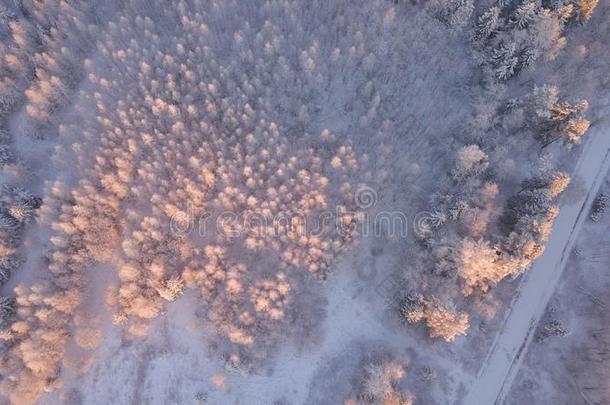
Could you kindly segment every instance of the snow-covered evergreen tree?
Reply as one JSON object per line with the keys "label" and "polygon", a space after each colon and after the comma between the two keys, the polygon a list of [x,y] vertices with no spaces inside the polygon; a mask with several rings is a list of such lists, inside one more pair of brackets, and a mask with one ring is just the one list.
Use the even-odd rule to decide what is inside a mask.
{"label": "snow-covered evergreen tree", "polygon": [[539,87],[535,86],[529,97],[528,106],[531,121],[537,131],[537,135],[544,143],[550,143],[559,140],[563,140],[566,145],[574,145],[580,143],[582,137],[586,132],[590,126],[590,122],[584,115],[588,108],[588,102],[585,100],[581,100],[574,103],[559,101],[559,94],[556,87],[546,85]]}
{"label": "snow-covered evergreen tree", "polygon": [[15,303],[14,299],[8,298],[10,297],[0,296],[0,325],[5,326],[8,322],[10,318],[14,315],[15,311]]}
{"label": "snow-covered evergreen tree", "polygon": [[478,40],[486,39],[493,35],[497,30],[501,23],[500,18],[500,7],[496,6],[489,9],[485,12],[479,16],[475,29],[475,38]]}
{"label": "snow-covered evergreen tree", "polygon": [[474,9],[474,4],[472,0],[436,0],[432,6],[437,17],[449,27],[453,29],[461,29],[468,24]]}
{"label": "snow-covered evergreen tree", "polygon": [[519,5],[516,9],[510,20],[511,23],[515,25],[518,29],[522,30],[528,27],[537,17],[537,13],[538,5],[534,2],[530,2]]}
{"label": "snow-covered evergreen tree", "polygon": [[456,158],[455,167],[452,173],[453,177],[457,180],[462,180],[469,176],[477,176],[482,174],[487,168],[489,164],[489,160],[487,154],[481,150],[479,146],[475,145],[469,145],[461,148],[458,152]]}
{"label": "snow-covered evergreen tree", "polygon": [[576,10],[576,14],[580,23],[584,24],[589,21],[598,3],[598,0],[576,0],[575,2]]}
{"label": "snow-covered evergreen tree", "polygon": [[516,45],[513,43],[507,43],[501,42],[499,46],[492,51],[491,56],[491,60],[494,67],[495,76],[501,80],[507,80],[516,74],[519,62],[517,54]]}

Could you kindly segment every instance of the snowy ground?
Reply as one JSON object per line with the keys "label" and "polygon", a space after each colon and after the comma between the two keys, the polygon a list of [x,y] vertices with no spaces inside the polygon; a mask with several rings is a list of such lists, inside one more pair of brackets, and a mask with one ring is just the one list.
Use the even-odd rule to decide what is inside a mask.
{"label": "snowy ground", "polygon": [[[387,306],[381,284],[389,273],[390,267],[383,255],[370,262],[366,244],[357,248],[363,253],[343,258],[324,288],[325,312],[318,336],[302,348],[290,342],[283,343],[263,367],[253,373],[230,366],[209,343],[212,339],[192,309],[197,307],[195,294],[188,293],[169,305],[165,314],[155,321],[146,337],[134,342],[122,339],[120,332],[99,314],[102,305],[100,296],[92,292],[90,306],[96,306],[100,322],[105,322],[103,344],[88,356],[73,351],[67,356],[75,358],[64,378],[68,382],[62,391],[44,399],[42,403],[53,403],[61,398],[76,398],[84,403],[115,403],[188,404],[205,397],[210,404],[242,404],[265,405],[281,400],[286,404],[338,404],[348,397],[362,361],[372,354],[387,352],[413,367],[408,369],[407,386],[422,386],[421,402],[426,403],[442,403],[444,398],[456,397],[461,385],[469,385],[473,378],[453,359],[441,356],[435,343],[419,341],[408,334]],[[417,370],[429,366],[438,376],[433,382],[418,381]],[[96,284],[101,290],[106,282],[103,268],[90,275],[96,279]],[[214,376],[222,376],[222,384],[214,385]],[[360,272],[349,271],[359,266]]]}

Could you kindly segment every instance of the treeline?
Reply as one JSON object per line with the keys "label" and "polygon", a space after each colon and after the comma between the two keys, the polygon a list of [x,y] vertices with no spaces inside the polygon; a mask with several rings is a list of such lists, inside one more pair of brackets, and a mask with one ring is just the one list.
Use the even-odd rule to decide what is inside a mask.
{"label": "treeline", "polygon": [[[558,88],[549,85],[535,86],[530,93],[518,98],[503,96],[508,79],[531,67],[540,58],[554,59],[567,40],[561,36],[566,25],[575,22],[586,23],[596,3],[516,3],[502,1],[479,15],[465,35],[472,37],[472,51],[476,61],[480,62],[483,88],[479,101],[482,113],[466,130],[473,133],[463,138],[477,141],[457,150],[453,166],[449,168],[447,181],[430,201],[431,209],[427,221],[416,224],[421,248],[414,256],[414,262],[404,271],[406,290],[399,291],[400,313],[408,323],[425,322],[432,337],[440,337],[449,342],[461,335],[466,335],[470,325],[468,313],[473,301],[506,277],[515,277],[527,270],[542,253],[554,220],[559,211],[555,201],[570,182],[570,176],[555,169],[547,161],[531,162],[533,167],[539,166],[522,183],[515,195],[507,197],[500,187],[511,136],[527,134],[532,138],[518,140],[542,150],[558,140],[568,147],[579,144],[591,124],[586,117],[587,100],[572,102],[560,98]],[[431,6],[439,19],[454,29],[462,29],[472,20],[468,1],[436,2]],[[459,8],[463,12],[444,14],[438,10],[453,10]],[[458,15],[466,21],[454,22]],[[541,159],[523,155],[522,159]]]}

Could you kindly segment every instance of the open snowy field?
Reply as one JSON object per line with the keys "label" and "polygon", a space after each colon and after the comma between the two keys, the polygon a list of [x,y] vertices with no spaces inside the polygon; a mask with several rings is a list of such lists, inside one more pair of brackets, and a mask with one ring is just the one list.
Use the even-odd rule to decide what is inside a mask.
{"label": "open snowy field", "polygon": [[[606,0],[492,0],[364,1],[128,0],[124,1],[0,0],[0,404],[133,404],[362,405],[564,403],[602,404],[610,401],[603,352],[595,358],[603,322],[604,263],[591,265],[598,284],[582,274],[589,258],[608,248],[605,200],[597,198],[610,165],[609,85],[610,2]],[[586,392],[587,362],[595,363],[595,392]],[[557,364],[561,371],[540,371],[541,364]]]}

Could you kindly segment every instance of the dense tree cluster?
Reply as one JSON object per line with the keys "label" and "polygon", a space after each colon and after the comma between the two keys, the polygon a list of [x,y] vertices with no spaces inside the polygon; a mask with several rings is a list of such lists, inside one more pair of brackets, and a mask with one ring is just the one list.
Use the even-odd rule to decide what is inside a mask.
{"label": "dense tree cluster", "polygon": [[3,378],[0,387],[3,393],[16,402],[23,401],[30,403],[34,401],[41,393],[53,386],[58,374],[68,336],[70,316],[77,306],[79,294],[76,287],[58,293],[54,286],[49,284],[40,284],[27,288],[16,287],[15,292],[17,296],[15,320],[11,323],[10,327],[2,332],[5,347],[1,362]]}
{"label": "dense tree cluster", "polygon": [[[426,319],[431,335],[443,337],[447,340],[453,340],[456,334],[464,334],[468,326],[468,314],[455,309],[463,300],[452,286],[459,283],[462,296],[467,297],[476,292],[484,293],[503,279],[516,276],[530,267],[533,262],[542,252],[558,210],[554,203],[556,199],[569,184],[571,178],[565,173],[546,168],[536,175],[524,181],[519,192],[508,200],[504,213],[497,208],[499,189],[489,168],[489,156],[476,144],[464,146],[457,151],[454,165],[450,172],[451,182],[443,192],[439,192],[432,198],[433,210],[426,227],[419,230],[418,234],[423,242],[423,250],[415,255],[415,268],[425,269],[418,277],[411,272],[404,275],[410,284],[416,283],[422,286],[419,292],[425,296],[414,301],[407,297],[402,299],[402,314],[410,323]],[[442,330],[434,320],[445,317],[448,330]],[[436,309],[440,306],[432,307],[427,302],[443,303],[444,309],[434,312],[429,308]],[[521,107],[530,112],[537,103],[527,102]],[[425,315],[426,308],[433,315],[428,319]]]}
{"label": "dense tree cluster", "polygon": [[562,35],[566,21],[574,15],[573,5],[569,4],[557,8],[547,7],[536,1],[519,3],[503,2],[486,10],[478,16],[473,35],[475,44],[475,51],[485,71],[489,76],[501,81],[507,80],[533,65],[536,60],[543,58],[551,60],[555,59],[567,40]]}
{"label": "dense tree cluster", "polygon": [[440,337],[449,342],[453,341],[457,336],[465,335],[469,325],[469,316],[465,311],[459,310],[457,304],[461,299],[459,291],[463,291],[464,295],[469,295],[476,289],[486,290],[489,284],[494,284],[505,276],[497,264],[498,252],[485,238],[491,225],[498,220],[497,205],[498,187],[489,175],[489,156],[476,144],[464,146],[457,151],[455,160],[449,172],[450,182],[445,190],[440,190],[430,199],[433,207],[432,228],[419,233],[423,249],[414,255],[415,267],[423,269],[421,274],[410,272],[404,275],[410,285],[419,285],[418,292],[411,292],[402,298],[401,315],[410,323],[425,321],[432,337]]}
{"label": "dense tree cluster", "polygon": [[[11,74],[4,76],[11,111],[24,103],[18,126],[38,138],[59,133],[54,159],[55,175],[46,184],[38,222],[50,232],[44,280],[16,289],[16,313],[6,331],[2,391],[16,398],[32,398],[56,385],[63,351],[70,340],[88,351],[99,345],[99,331],[85,323],[76,325],[74,312],[79,309],[86,271],[103,264],[118,275],[104,295],[114,321],[133,337],[145,334],[150,320],[162,313],[167,302],[177,299],[187,288],[200,292],[200,314],[229,344],[231,351],[263,357],[287,323],[301,318],[308,308],[297,309],[301,290],[310,279],[324,279],[334,258],[352,243],[361,213],[353,196],[359,184],[381,181],[390,176],[383,168],[397,138],[414,136],[412,113],[405,117],[403,90],[409,88],[427,94],[421,72],[403,68],[404,61],[421,66],[424,44],[409,37],[444,38],[444,33],[422,20],[418,28],[396,22],[398,11],[388,2],[361,2],[361,7],[330,2],[313,10],[303,2],[283,1],[255,7],[238,2],[179,1],[169,8],[162,1],[127,1],[102,31],[97,25],[103,6],[49,0],[24,4],[9,33],[11,44],[2,68]],[[425,81],[436,84],[435,71],[426,68]],[[24,219],[30,216],[28,209],[10,211]],[[33,365],[31,358],[45,357],[45,365]],[[9,149],[0,154],[5,161],[13,159]],[[324,213],[335,215],[331,221],[324,221]]]}
{"label": "dense tree cluster", "polygon": [[487,292],[501,280],[518,275],[529,268],[542,252],[558,210],[554,202],[570,181],[569,175],[547,167],[534,177],[524,181],[520,190],[507,201],[505,210],[498,209],[499,201],[506,199],[496,183],[502,179],[504,167],[514,171],[514,160],[502,161],[515,142],[525,141],[509,139],[517,133],[530,134],[545,147],[559,140],[568,147],[579,143],[591,124],[585,115],[589,104],[584,100],[571,102],[560,99],[557,87],[549,85],[535,86],[530,93],[521,97],[506,98],[506,81],[542,58],[554,60],[567,41],[563,36],[565,26],[576,19],[583,22],[591,16],[581,19],[580,14],[594,7],[594,3],[582,4],[571,2],[530,2],[514,3],[502,1],[480,13],[472,29],[473,51],[483,67],[485,90],[480,96],[478,114],[468,128],[473,134],[461,137],[462,147],[458,149],[448,178],[431,198],[431,207],[425,219],[414,224],[422,249],[414,252],[409,270],[402,276],[413,291],[399,291],[402,315],[408,322],[431,319],[423,315],[433,301],[447,311],[443,314],[460,333],[441,331],[432,321],[429,325],[431,335],[453,339],[456,335],[465,334],[469,322],[467,313],[458,309],[466,304],[469,296]]}
{"label": "dense tree cluster", "polygon": [[8,24],[8,38],[0,44],[0,50],[3,50],[4,60],[0,65],[3,80],[0,84],[0,117],[5,113],[11,112],[22,103],[25,103],[26,119],[21,123],[24,131],[33,137],[43,137],[57,124],[58,110],[65,106],[81,80],[82,74],[82,60],[89,50],[97,33],[97,22],[94,17],[104,6],[88,5],[82,2],[76,4],[63,0],[51,0],[35,1],[25,0],[14,3],[20,5],[13,11],[7,10],[3,13]]}
{"label": "dense tree cluster", "polygon": [[[226,10],[201,3],[179,3],[175,10],[161,10],[162,16],[136,15],[145,9],[136,2],[132,6],[136,24],[123,16],[110,23],[107,36],[98,40],[98,52],[106,58],[100,63],[86,62],[88,80],[95,91],[81,93],[82,115],[95,111],[98,115],[82,124],[60,126],[61,135],[78,142],[78,149],[87,152],[78,158],[86,177],[72,194],[76,203],[71,223],[61,227],[74,228],[82,242],[85,256],[101,262],[116,263],[120,280],[108,302],[116,309],[115,322],[139,322],[157,316],[162,308],[160,293],[167,295],[167,280],[184,279],[186,287],[200,289],[208,310],[208,318],[235,343],[250,346],[254,343],[252,327],[283,319],[291,283],[288,277],[264,276],[270,269],[298,268],[323,277],[330,261],[351,239],[350,234],[339,232],[332,222],[313,236],[303,231],[306,223],[315,223],[323,210],[346,210],[341,229],[350,229],[349,223],[355,221],[351,180],[366,168],[366,161],[359,162],[352,147],[336,142],[336,135],[327,130],[311,135],[307,100],[322,86],[328,86],[324,65],[315,65],[318,44],[305,44],[297,59],[288,59],[290,49],[284,31],[269,20],[256,29],[244,21],[233,21],[236,29],[231,42],[214,43],[221,36],[205,23],[225,19]],[[173,232],[170,224],[175,218],[192,227],[189,232]],[[268,92],[272,89],[303,89],[299,96],[291,97]],[[350,65],[354,56],[338,54],[332,63]],[[153,19],[178,22],[172,31],[156,23]],[[282,7],[265,11],[280,13],[281,18],[296,19]],[[306,132],[297,138],[289,134],[295,124]],[[204,229],[199,221],[206,214],[213,219]],[[364,105],[367,116],[363,120],[373,119],[372,105]],[[131,93],[121,91],[128,83],[137,85]],[[89,167],[87,159],[95,149],[95,163]],[[248,262],[241,258],[248,255],[262,258]],[[286,224],[276,222],[285,217]]]}
{"label": "dense tree cluster", "polygon": [[[22,262],[18,251],[21,245],[24,226],[33,219],[35,211],[41,205],[41,199],[24,190],[16,187],[4,185],[0,193],[0,285],[4,285]],[[18,298],[17,300],[4,296],[0,296],[0,339],[4,340],[0,344],[5,349],[12,347],[17,339],[30,331],[30,326],[25,321],[21,324],[15,322],[16,318],[33,315],[23,308],[24,302]],[[3,373],[10,374],[10,370],[14,370],[15,363],[2,361]],[[19,390],[29,383],[29,375],[23,377],[24,386],[14,389]],[[5,380],[4,383],[15,384],[20,382]],[[28,366],[31,371],[35,368]],[[42,373],[47,372],[37,369]],[[15,387],[11,385],[11,390]]]}
{"label": "dense tree cluster", "polygon": [[0,192],[0,283],[3,284],[9,279],[18,262],[17,250],[20,244],[21,240],[22,229],[26,223],[30,222],[33,218],[35,210],[40,206],[41,200],[30,193],[22,189],[5,185]]}
{"label": "dense tree cluster", "polygon": [[456,30],[462,29],[463,27],[467,25],[474,10],[474,2],[471,0],[434,0],[429,7],[433,14],[434,15],[451,29]]}
{"label": "dense tree cluster", "polygon": [[505,211],[501,212],[497,207],[498,187],[487,174],[488,156],[475,145],[469,145],[458,150],[454,167],[450,173],[454,183],[447,194],[439,193],[433,197],[434,211],[433,226],[419,233],[424,248],[415,255],[415,267],[425,269],[419,276],[410,272],[404,275],[411,285],[416,281],[421,287],[418,293],[410,293],[402,298],[401,315],[410,323],[425,320],[432,336],[440,336],[451,342],[456,336],[465,334],[469,323],[467,313],[455,309],[457,303],[476,292],[486,292],[503,279],[516,276],[529,268],[533,262],[542,252],[558,210],[554,202],[570,183],[570,177],[565,173],[547,169],[524,181],[520,191],[508,200]]}

